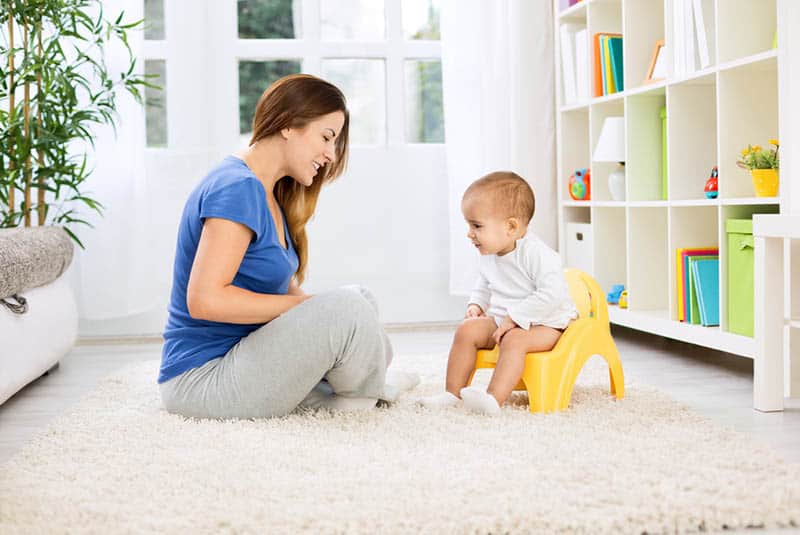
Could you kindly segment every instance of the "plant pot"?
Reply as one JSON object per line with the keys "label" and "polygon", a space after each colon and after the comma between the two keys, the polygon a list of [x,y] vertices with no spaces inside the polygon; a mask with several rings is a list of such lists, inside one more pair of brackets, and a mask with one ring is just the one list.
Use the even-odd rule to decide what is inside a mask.
{"label": "plant pot", "polygon": [[777,196],[779,187],[779,170],[774,168],[772,169],[752,169],[751,174],[756,196],[761,197],[773,197]]}

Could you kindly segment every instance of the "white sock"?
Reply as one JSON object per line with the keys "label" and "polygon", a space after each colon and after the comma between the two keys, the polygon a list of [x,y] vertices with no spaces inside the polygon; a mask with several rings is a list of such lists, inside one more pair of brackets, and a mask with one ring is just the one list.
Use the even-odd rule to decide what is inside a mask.
{"label": "white sock", "polygon": [[396,401],[401,393],[412,389],[418,385],[420,381],[419,375],[415,373],[399,371],[400,370],[388,370],[386,376],[386,383],[384,389],[384,395],[382,399],[392,402]]}
{"label": "white sock", "polygon": [[490,394],[474,386],[462,388],[460,394],[464,402],[465,407],[475,412],[490,415],[494,415],[500,412],[500,408],[496,399]]}
{"label": "white sock", "polygon": [[437,395],[421,398],[417,402],[418,404],[427,408],[434,409],[439,409],[456,405],[460,401],[458,397],[447,391]]}

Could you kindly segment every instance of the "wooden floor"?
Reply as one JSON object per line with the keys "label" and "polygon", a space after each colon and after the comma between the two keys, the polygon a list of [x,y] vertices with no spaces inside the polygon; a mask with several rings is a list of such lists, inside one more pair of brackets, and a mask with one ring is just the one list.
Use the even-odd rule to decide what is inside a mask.
{"label": "wooden floor", "polygon": [[[614,331],[627,379],[654,386],[720,424],[732,427],[772,447],[788,461],[800,462],[800,400],[789,400],[787,411],[775,413],[763,413],[752,410],[752,360],[616,327]],[[160,344],[131,344],[79,345],[64,359],[57,370],[31,384],[0,407],[0,463],[5,461],[28,442],[34,434],[43,430],[60,414],[93,389],[99,380],[124,365],[134,361],[160,358]],[[452,336],[452,328],[405,330],[390,333],[397,355],[428,354],[447,354]]]}

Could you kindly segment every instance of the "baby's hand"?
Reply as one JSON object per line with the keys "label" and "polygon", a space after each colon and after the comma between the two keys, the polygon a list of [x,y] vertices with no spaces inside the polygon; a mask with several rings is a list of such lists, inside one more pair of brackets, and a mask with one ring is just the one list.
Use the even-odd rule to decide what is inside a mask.
{"label": "baby's hand", "polygon": [[518,326],[510,317],[511,316],[506,316],[500,325],[494,332],[492,336],[496,344],[500,344],[503,336],[510,330]]}
{"label": "baby's hand", "polygon": [[476,318],[485,316],[483,309],[479,306],[475,304],[470,304],[467,309],[465,314],[465,318]]}

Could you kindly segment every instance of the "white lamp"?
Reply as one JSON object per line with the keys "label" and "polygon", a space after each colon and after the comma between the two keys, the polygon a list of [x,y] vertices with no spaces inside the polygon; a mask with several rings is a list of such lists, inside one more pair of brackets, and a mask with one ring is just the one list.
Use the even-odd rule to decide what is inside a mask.
{"label": "white lamp", "polygon": [[607,117],[604,121],[598,141],[593,154],[593,161],[600,162],[616,162],[620,165],[609,176],[609,189],[612,199],[616,201],[625,201],[625,189],[625,132],[624,117]]}

